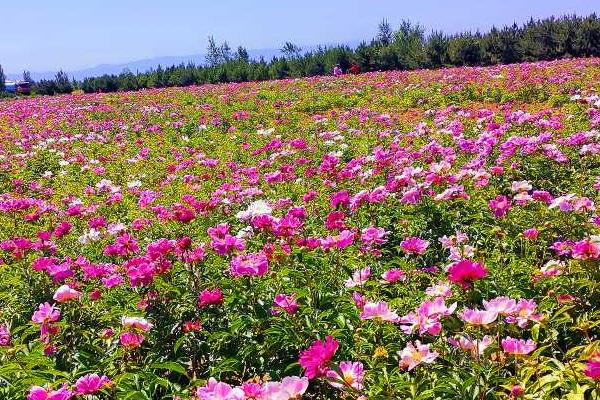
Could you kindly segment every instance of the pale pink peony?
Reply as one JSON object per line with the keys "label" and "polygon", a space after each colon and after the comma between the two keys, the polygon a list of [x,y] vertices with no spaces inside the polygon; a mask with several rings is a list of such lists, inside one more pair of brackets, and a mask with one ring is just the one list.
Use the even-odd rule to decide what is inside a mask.
{"label": "pale pink peony", "polygon": [[53,297],[53,299],[59,303],[63,303],[67,302],[71,300],[76,300],[80,298],[81,294],[80,292],[71,288],[67,285],[63,285],[58,288]]}
{"label": "pale pink peony", "polygon": [[390,310],[388,305],[385,301],[381,301],[377,303],[372,302],[368,302],[364,305],[363,310],[360,315],[360,318],[364,320],[372,319],[376,319],[382,321],[397,322],[399,321],[399,317],[394,311]]}
{"label": "pale pink peony", "polygon": [[346,387],[350,387],[359,391],[363,389],[364,369],[362,362],[351,362],[347,361],[338,363],[338,367],[342,375],[340,376],[337,371],[329,370],[326,374],[330,385],[339,389]]}
{"label": "pale pink peony", "polygon": [[411,370],[422,363],[431,363],[438,357],[439,353],[430,350],[430,346],[427,344],[422,344],[418,340],[413,343],[409,342],[403,350],[399,352],[400,358],[399,366],[403,369]]}
{"label": "pale pink peony", "polygon": [[130,317],[122,316],[121,321],[123,327],[142,331],[147,333],[154,325],[144,318],[140,317]]}
{"label": "pale pink peony", "polygon": [[462,320],[469,324],[474,325],[488,325],[496,321],[498,316],[498,312],[494,310],[483,310],[471,309],[465,308],[459,315]]}

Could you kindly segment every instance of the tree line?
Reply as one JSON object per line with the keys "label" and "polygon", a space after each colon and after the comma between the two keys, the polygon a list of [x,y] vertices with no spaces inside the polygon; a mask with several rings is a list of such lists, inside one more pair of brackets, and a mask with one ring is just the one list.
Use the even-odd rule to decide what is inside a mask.
{"label": "tree line", "polygon": [[201,65],[191,63],[164,67],[160,66],[147,72],[132,72],[126,69],[121,73],[87,78],[79,82],[69,80],[68,75],[60,70],[54,79],[42,80],[34,84],[34,92],[40,94],[68,93],[74,89],[80,89],[86,92],[108,92],[210,83],[256,81],[330,74],[334,66],[339,65],[345,73],[354,64],[361,72],[385,70],[406,70],[460,66],[481,66],[572,57],[600,56],[600,18],[594,14],[585,17],[575,16],[554,17],[538,20],[532,19],[520,26],[516,24],[499,28],[494,27],[486,33],[468,32],[450,35],[437,31],[427,34],[421,25],[404,21],[395,29],[385,20],[379,24],[377,36],[369,41],[364,41],[354,48],[344,45],[321,47],[305,52],[298,46],[290,42],[283,44],[280,56],[267,61],[263,59],[251,59],[243,46],[233,50],[226,41],[218,44],[213,37],[209,37],[205,63]]}

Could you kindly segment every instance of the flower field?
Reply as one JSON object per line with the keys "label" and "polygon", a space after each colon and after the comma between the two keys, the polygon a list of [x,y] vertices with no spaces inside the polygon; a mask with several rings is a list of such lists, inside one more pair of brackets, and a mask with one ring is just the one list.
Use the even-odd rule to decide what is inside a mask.
{"label": "flower field", "polygon": [[600,397],[600,217],[594,208],[600,197],[600,59],[593,58],[489,67],[382,73],[115,93],[40,97],[0,103],[0,398],[38,400],[95,399],[518,399],[583,399]]}

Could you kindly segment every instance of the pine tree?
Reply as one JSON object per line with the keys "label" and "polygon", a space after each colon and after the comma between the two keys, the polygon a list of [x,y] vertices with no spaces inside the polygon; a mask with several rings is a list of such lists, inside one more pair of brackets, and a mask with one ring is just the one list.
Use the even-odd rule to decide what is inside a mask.
{"label": "pine tree", "polygon": [[2,65],[0,65],[0,92],[6,91],[5,90],[5,84],[6,76],[3,70]]}
{"label": "pine tree", "polygon": [[230,61],[231,61],[231,49],[227,41],[225,41],[220,45],[219,49],[219,53],[221,62],[226,63]]}
{"label": "pine tree", "polygon": [[387,20],[388,19],[383,19],[381,23],[379,24],[378,28],[379,32],[377,36],[377,41],[381,44],[385,46],[389,45],[391,43],[393,35],[393,31],[390,25]]}
{"label": "pine tree", "polygon": [[73,87],[69,78],[66,72],[59,70],[55,76],[54,83],[55,83],[56,91],[57,93],[62,94],[67,93],[71,93],[73,89]]}
{"label": "pine tree", "polygon": [[206,58],[206,62],[208,66],[213,67],[217,66],[220,61],[220,50],[215,41],[212,35],[208,37],[208,42]]}
{"label": "pine tree", "polygon": [[247,51],[243,46],[239,46],[236,53],[236,60],[240,62],[247,63],[249,62],[249,55]]}
{"label": "pine tree", "polygon": [[300,54],[302,50],[300,47],[288,41],[284,45],[281,49],[281,51],[288,60],[296,59],[300,57]]}

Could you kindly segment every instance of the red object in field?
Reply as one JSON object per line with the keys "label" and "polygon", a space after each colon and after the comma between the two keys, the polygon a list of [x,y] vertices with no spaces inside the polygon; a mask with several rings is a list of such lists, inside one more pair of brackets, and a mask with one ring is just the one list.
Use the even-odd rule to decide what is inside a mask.
{"label": "red object in field", "polygon": [[359,74],[360,72],[360,67],[355,63],[354,63],[350,66],[349,71],[352,74]]}

